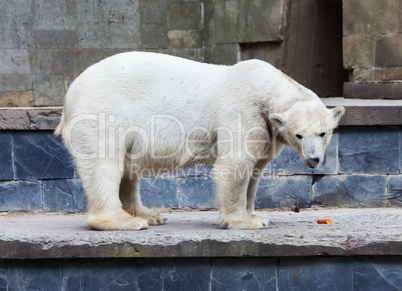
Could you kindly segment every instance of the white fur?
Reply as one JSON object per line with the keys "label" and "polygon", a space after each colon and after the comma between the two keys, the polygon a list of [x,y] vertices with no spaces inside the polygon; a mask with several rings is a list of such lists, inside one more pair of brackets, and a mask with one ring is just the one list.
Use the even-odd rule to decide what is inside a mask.
{"label": "white fur", "polygon": [[[296,149],[307,166],[312,167],[312,158],[321,160],[314,167],[320,166],[333,129],[344,112],[343,108],[328,110],[314,93],[300,85],[267,63],[256,60],[243,61],[233,66],[220,66],[200,63],[161,54],[132,52],[115,55],[90,67],[75,80],[67,92],[62,120],[55,134],[62,133],[65,144],[73,154],[88,201],[88,223],[95,228],[107,230],[118,229],[144,229],[149,224],[163,224],[166,219],[141,204],[139,193],[140,170],[147,169],[155,173],[162,168],[189,167],[199,164],[213,163],[218,205],[222,225],[231,228],[262,228],[268,226],[269,220],[255,215],[253,206],[255,195],[262,171],[270,161],[278,155],[284,145],[291,145]],[[303,135],[302,141],[296,138],[295,134]],[[318,136],[325,131],[325,137]]]}

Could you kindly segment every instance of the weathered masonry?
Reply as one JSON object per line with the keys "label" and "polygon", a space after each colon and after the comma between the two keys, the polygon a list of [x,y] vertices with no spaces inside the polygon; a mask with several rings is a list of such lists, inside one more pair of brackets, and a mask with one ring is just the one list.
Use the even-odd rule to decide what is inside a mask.
{"label": "weathered masonry", "polygon": [[[321,284],[327,289],[402,290],[402,261],[400,213],[402,200],[402,0],[348,0],[99,0],[10,0],[0,2],[0,211],[4,229],[0,223],[0,289],[68,289],[109,287],[118,289],[165,288],[188,289],[195,285],[203,289],[224,290],[233,283],[245,288],[273,290],[295,288],[310,290]],[[310,171],[303,166],[294,150],[288,148],[267,168],[258,190],[256,208],[269,210],[274,217],[284,215],[284,210],[296,205],[308,213],[292,222],[286,219],[263,232],[228,233],[211,224],[218,239],[197,237],[197,228],[201,234],[206,226],[192,221],[192,239],[152,230],[130,234],[94,233],[86,228],[82,214],[65,213],[83,213],[86,208],[86,200],[70,156],[59,139],[51,135],[59,121],[64,95],[72,81],[88,66],[110,55],[133,50],[166,53],[203,62],[230,65],[245,59],[258,58],[269,62],[318,94],[327,106],[345,105],[346,113],[328,149],[325,163],[320,170]],[[144,205],[182,211],[211,210],[215,208],[214,189],[210,166],[181,170],[159,179],[150,177],[140,182]],[[317,243],[312,221],[315,208],[326,209],[317,212],[337,218],[332,232],[327,230]],[[212,212],[198,213],[181,212],[171,214],[173,227],[181,228],[174,219],[185,222]],[[170,247],[156,244],[158,251],[151,251],[154,241],[148,232],[163,237]],[[346,215],[360,215],[353,230],[339,224],[347,224]],[[288,230],[279,241],[266,241],[270,231],[280,234],[283,229]],[[365,208],[371,219],[364,219],[364,210],[337,210],[333,208]],[[55,234],[64,227],[76,235]],[[38,234],[35,225],[52,230]],[[310,235],[301,234],[297,229],[310,231]]]}

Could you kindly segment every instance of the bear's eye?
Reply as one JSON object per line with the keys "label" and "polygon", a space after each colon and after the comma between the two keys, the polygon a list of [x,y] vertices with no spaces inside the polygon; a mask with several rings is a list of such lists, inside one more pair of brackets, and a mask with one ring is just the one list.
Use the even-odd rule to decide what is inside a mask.
{"label": "bear's eye", "polygon": [[296,138],[300,140],[303,138],[300,134],[296,134]]}
{"label": "bear's eye", "polygon": [[326,134],[327,133],[323,132],[318,136],[323,137],[327,136],[326,135]]}

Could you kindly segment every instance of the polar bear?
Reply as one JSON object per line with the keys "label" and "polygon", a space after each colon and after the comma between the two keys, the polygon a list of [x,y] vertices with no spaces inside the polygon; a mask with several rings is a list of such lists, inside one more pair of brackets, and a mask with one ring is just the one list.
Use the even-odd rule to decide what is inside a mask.
{"label": "polar bear", "polygon": [[333,131],[344,112],[343,106],[328,110],[316,95],[266,62],[255,60],[242,61],[232,66],[223,66],[201,63],[163,54],[140,52],[130,52],[115,55],[90,66],[72,83],[66,95],[61,121],[55,132],[56,136],[62,134],[64,143],[73,155],[88,202],[87,222],[91,227],[101,230],[140,230],[156,224],[164,224],[166,220],[161,214],[142,205],[140,198],[139,185],[143,168],[154,171],[167,168],[182,168],[202,164],[214,164],[213,176],[216,187],[217,202],[221,226],[232,229],[255,229],[268,227],[269,219],[256,214],[254,210],[254,199],[263,170],[271,160],[278,156],[284,145],[291,145],[298,153],[305,166],[313,170],[322,164],[325,152]]}

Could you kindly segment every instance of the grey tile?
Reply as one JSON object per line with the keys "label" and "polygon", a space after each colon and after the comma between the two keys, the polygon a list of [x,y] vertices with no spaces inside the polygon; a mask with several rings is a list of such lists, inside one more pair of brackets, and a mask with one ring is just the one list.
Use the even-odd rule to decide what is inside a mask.
{"label": "grey tile", "polygon": [[371,207],[378,206],[385,206],[386,202],[386,176],[378,175],[379,176],[348,175],[340,176],[324,176],[316,181],[315,185],[313,186],[314,192],[314,201],[320,203],[330,206],[367,206]]}

